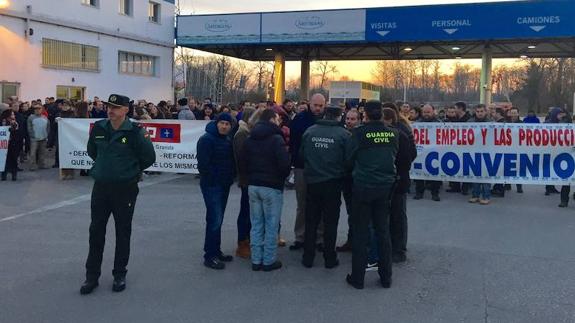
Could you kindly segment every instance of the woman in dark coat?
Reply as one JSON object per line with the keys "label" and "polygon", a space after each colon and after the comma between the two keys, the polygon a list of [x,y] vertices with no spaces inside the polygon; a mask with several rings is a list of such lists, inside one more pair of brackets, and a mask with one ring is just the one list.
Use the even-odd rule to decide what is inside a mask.
{"label": "woman in dark coat", "polygon": [[12,181],[17,181],[18,163],[18,157],[20,150],[20,143],[22,140],[19,136],[18,129],[19,131],[19,126],[16,120],[15,113],[11,110],[4,110],[0,116],[0,126],[8,126],[10,134],[9,136],[8,147],[6,162],[5,168],[1,175],[1,180],[4,181],[7,179],[7,174],[10,173],[12,174]]}
{"label": "woman in dark coat", "polygon": [[[87,119],[85,118],[90,118],[89,108],[89,104],[88,103],[84,101],[85,102],[79,102],[76,106],[76,117],[78,118]],[[80,170],[80,176],[88,176],[88,170],[84,169]]]}

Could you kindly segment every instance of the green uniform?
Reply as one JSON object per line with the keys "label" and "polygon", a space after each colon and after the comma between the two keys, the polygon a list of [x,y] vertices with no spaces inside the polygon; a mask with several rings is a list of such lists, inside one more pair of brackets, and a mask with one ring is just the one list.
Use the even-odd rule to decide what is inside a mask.
{"label": "green uniform", "polygon": [[141,172],[152,165],[155,161],[156,156],[153,145],[144,129],[126,119],[122,124],[118,130],[114,130],[111,125],[109,120],[105,119],[95,123],[90,135],[87,148],[88,155],[95,161],[90,173],[92,177],[98,182],[124,182],[137,180]]}
{"label": "green uniform", "polygon": [[366,188],[375,188],[384,185],[391,185],[395,183],[397,176],[395,164],[395,160],[399,147],[399,134],[397,130],[393,128],[387,127],[381,122],[370,122],[352,130],[351,151],[350,158],[348,162],[353,169],[352,173],[354,186],[358,186]]}
{"label": "green uniform", "polygon": [[343,179],[345,175],[345,162],[349,157],[349,144],[350,134],[347,130],[340,126],[340,122],[333,120],[323,120],[317,120],[316,124],[307,129],[303,135],[300,149],[299,156],[304,159],[304,176],[308,184],[318,183],[336,179]]}
{"label": "green uniform", "polygon": [[322,119],[306,130],[302,137],[299,155],[304,161],[304,174],[306,185],[305,224],[303,264],[308,267],[312,266],[315,255],[317,235],[317,230],[323,220],[323,240],[324,247],[323,254],[326,268],[332,268],[338,265],[337,255],[335,249],[341,202],[342,183],[346,171],[345,162],[349,154],[349,145],[350,133],[341,126],[339,121]]}
{"label": "green uniform", "polygon": [[116,245],[113,274],[116,279],[126,276],[130,250],[131,224],[137,196],[139,192],[137,182],[142,171],[154,163],[156,157],[153,145],[144,129],[126,119],[117,131],[113,129],[109,120],[103,120],[96,122],[90,134],[87,148],[89,156],[95,161],[90,174],[95,180],[91,201],[91,217],[89,245],[89,253],[86,265],[86,277],[88,281],[97,281],[100,275],[102,259],[104,248],[107,223],[111,213],[114,218],[116,237]]}
{"label": "green uniform", "polygon": [[376,240],[379,260],[378,271],[382,285],[389,287],[391,283],[392,268],[391,261],[390,217],[391,195],[393,191],[393,186],[397,179],[395,161],[399,148],[399,132],[395,129],[385,126],[381,121],[371,121],[366,124],[352,130],[351,151],[351,157],[348,164],[353,167],[352,220],[352,274],[348,279],[358,285],[363,286],[367,261],[367,247],[370,235],[369,230],[369,224],[372,223],[377,236]]}

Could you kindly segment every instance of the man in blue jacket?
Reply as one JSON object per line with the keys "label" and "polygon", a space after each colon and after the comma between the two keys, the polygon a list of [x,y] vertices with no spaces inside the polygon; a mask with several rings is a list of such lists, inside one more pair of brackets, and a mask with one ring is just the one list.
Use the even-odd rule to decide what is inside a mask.
{"label": "man in blue jacket", "polygon": [[229,114],[223,113],[215,120],[206,125],[206,133],[198,140],[197,149],[198,168],[200,175],[200,186],[206,207],[206,228],[204,248],[204,265],[209,268],[216,269],[225,269],[225,263],[233,260],[232,256],[224,255],[221,250],[221,228],[231,185],[235,176],[235,166],[232,142],[228,136],[231,130],[232,118]]}

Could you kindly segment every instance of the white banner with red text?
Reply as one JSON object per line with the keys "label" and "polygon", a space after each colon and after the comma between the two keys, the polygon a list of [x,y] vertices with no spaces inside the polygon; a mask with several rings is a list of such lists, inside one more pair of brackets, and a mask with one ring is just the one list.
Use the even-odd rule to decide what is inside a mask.
{"label": "white banner with red text", "polygon": [[418,155],[412,166],[411,175],[412,179],[480,183],[538,184],[543,185],[569,185],[574,182],[575,164],[574,152],[575,140],[575,127],[571,124],[526,124],[504,123],[412,123],[413,132],[418,152]]}
{"label": "white banner with red text", "polygon": [[5,167],[7,155],[9,144],[9,140],[10,136],[9,127],[5,126],[1,126],[3,127],[0,127],[0,170],[2,173],[5,169]]}
{"label": "white banner with red text", "polygon": [[[156,161],[147,171],[186,173],[197,174],[196,144],[198,140],[205,132],[205,127],[209,121],[158,120],[139,122],[148,132],[153,143],[156,154]],[[93,160],[87,155],[87,145],[90,129],[98,119],[60,119],[58,124],[60,167],[64,169],[88,169],[92,168]]]}

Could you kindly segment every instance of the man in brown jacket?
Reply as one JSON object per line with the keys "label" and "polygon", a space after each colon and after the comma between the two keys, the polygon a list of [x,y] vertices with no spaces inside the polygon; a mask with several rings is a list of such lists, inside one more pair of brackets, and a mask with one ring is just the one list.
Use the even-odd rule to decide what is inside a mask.
{"label": "man in brown jacket", "polygon": [[[249,241],[251,227],[250,218],[249,198],[248,193],[248,182],[247,177],[238,171],[238,185],[241,189],[241,199],[240,210],[237,221],[238,235],[238,246],[236,252],[236,256],[246,259],[250,259],[250,239]],[[240,151],[243,146],[244,142],[248,137],[254,122],[249,122],[256,109],[249,107],[245,107],[243,111],[242,118],[239,122],[239,128],[235,135],[234,134],[233,143],[234,155],[237,167],[240,160],[239,155]]]}

